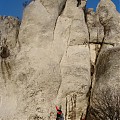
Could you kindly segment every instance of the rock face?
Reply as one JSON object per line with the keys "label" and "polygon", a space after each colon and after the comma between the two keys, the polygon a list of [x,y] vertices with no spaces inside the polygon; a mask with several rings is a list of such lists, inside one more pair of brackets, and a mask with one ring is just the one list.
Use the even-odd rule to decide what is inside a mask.
{"label": "rock face", "polygon": [[[118,74],[117,76],[119,76],[119,75],[117,71],[116,73],[114,69],[116,67],[111,68],[111,66],[119,66],[118,59],[120,58],[114,56],[118,54],[119,54],[119,38],[120,24],[119,14],[116,10],[114,4],[109,0],[101,0],[97,8],[96,16],[104,30],[104,35],[102,41],[98,40],[96,43],[98,45],[96,45],[98,49],[97,52],[96,65],[96,69],[95,74],[96,84],[98,84],[102,76],[104,80],[101,82],[100,83],[104,85],[105,82],[107,84],[108,81],[111,81],[113,75],[111,74]],[[107,73],[108,74],[110,78],[107,78],[105,74]],[[115,72],[112,73],[108,72],[109,70],[111,71],[111,70]],[[114,59],[117,62],[110,62]],[[95,15],[90,15],[93,16]],[[100,86],[102,85],[97,85]],[[96,42],[92,42],[94,43]],[[89,19],[89,16],[88,17]]]}
{"label": "rock face", "polygon": [[[19,106],[18,115],[20,112],[20,116],[26,116],[26,119],[32,119],[32,117],[38,116],[38,118],[45,119],[55,119],[56,115],[55,104],[61,104],[63,109],[64,115],[67,114],[66,118],[71,113],[64,111],[67,109],[65,105],[66,103],[66,98],[68,95],[70,100],[74,95],[80,99],[74,104],[79,104],[75,109],[79,109],[79,113],[75,113],[76,119],[81,117],[80,116],[83,111],[84,113],[87,106],[87,100],[86,95],[88,91],[90,84],[90,62],[89,51],[88,46],[81,45],[88,40],[88,33],[84,18],[84,14],[82,8],[76,7],[77,1],[72,0],[70,1],[61,1],[59,4],[63,5],[63,7],[57,8],[58,4],[56,0],[54,3],[57,9],[53,10],[53,1],[50,3],[52,6],[46,5],[47,1],[42,2],[36,1],[31,3],[26,9],[21,27],[19,38],[22,45],[20,53],[16,56],[16,69],[17,75],[15,72],[15,77],[17,85],[20,85],[19,80],[21,78],[23,82],[19,88],[19,95],[18,99],[20,108]],[[84,108],[79,103],[80,101],[86,104]],[[68,107],[71,107],[71,112],[75,112],[72,110],[72,106],[68,102]],[[64,5],[65,7],[62,13],[58,16],[59,11],[62,11]],[[69,88],[63,89],[65,83]],[[84,64],[78,62],[81,61],[81,62],[86,59]],[[24,114],[21,114],[20,110],[25,111]],[[63,92],[64,99],[61,95],[62,91]],[[85,73],[82,77],[80,73]],[[83,51],[86,54],[83,57]],[[79,85],[83,81],[84,84]],[[55,115],[51,116],[52,112]],[[31,29],[34,31],[34,36],[33,33]],[[80,96],[84,96],[81,99]],[[37,17],[37,21],[36,19],[35,15]],[[24,96],[26,98],[23,100]],[[71,117],[70,119],[75,119]],[[65,2],[66,2],[66,6],[65,6]],[[72,90],[68,90],[72,88]],[[38,13],[35,12],[38,11]],[[71,82],[71,84],[68,83]]]}
{"label": "rock face", "polygon": [[1,68],[0,73],[0,117],[1,119],[5,117],[6,115],[6,119],[9,118],[10,118],[11,114],[12,116],[14,111],[15,113],[17,104],[15,100],[16,100],[13,89],[14,89],[13,85],[11,79],[12,81],[12,76],[13,68],[15,61],[15,57],[19,51],[20,50],[20,46],[18,38],[19,32],[20,21],[16,18],[15,18],[8,16],[9,17],[4,16],[0,16],[0,70]]}
{"label": "rock face", "polygon": [[[86,117],[87,109],[90,103],[90,95],[91,87],[95,87],[93,88],[96,89],[102,84],[108,84],[107,77],[105,76],[109,76],[110,81],[115,78],[108,75],[111,74],[115,74],[111,71],[114,70],[116,76],[120,75],[119,74],[119,60],[117,56],[119,55],[119,34],[120,28],[119,13],[115,10],[115,6],[113,4],[110,0],[101,0],[98,6],[96,14],[92,9],[85,10],[86,1],[82,0],[78,7],[78,0],[34,0],[25,8],[23,18],[19,30],[19,21],[10,17],[5,18],[1,17],[0,20],[0,28],[1,32],[0,36],[1,40],[1,45],[5,46],[4,52],[3,51],[3,47],[0,53],[1,57],[1,61],[0,86],[0,120],[56,120],[56,114],[55,105],[62,106],[63,115],[65,120],[80,120]],[[120,77],[116,77],[116,85],[118,85],[119,78]],[[117,62],[114,65],[114,57]],[[105,77],[106,78],[104,82],[101,80]],[[3,58],[1,53],[2,53],[6,53],[2,55],[6,57]],[[94,66],[95,68],[95,75],[94,72]],[[113,47],[117,45],[117,47]]]}
{"label": "rock face", "polygon": [[96,86],[97,88],[97,84],[99,84],[98,86],[104,87],[102,86],[105,85],[106,85],[106,84],[117,89],[117,86],[119,89],[119,82],[120,84],[119,79],[120,79],[119,76],[120,78],[119,74],[119,70],[120,66],[119,67],[120,63],[119,65],[120,60],[119,57],[120,48],[118,47],[112,47],[114,48],[110,48],[101,53],[101,56],[100,54],[98,62],[96,66],[96,71],[99,71],[97,72],[96,73]]}
{"label": "rock face", "polygon": [[82,45],[85,43],[89,41],[89,37],[88,33],[87,26],[85,23],[84,13],[82,8],[80,7],[76,7],[76,1],[72,0],[68,0],[70,1],[67,1],[66,6],[61,16],[59,16],[56,26],[55,33],[55,38],[58,42],[59,41],[63,40],[65,48],[64,49],[64,53],[60,63],[60,68],[62,80],[58,93],[57,100],[58,104],[62,104],[62,110],[64,111],[64,115],[65,119],[72,119],[70,120],[80,119],[82,112],[85,116],[87,106],[87,102],[88,100],[86,97],[86,95],[89,89],[90,83],[90,58],[88,45]]}
{"label": "rock face", "polygon": [[[120,40],[119,38],[120,24],[119,13],[116,11],[115,6],[110,0],[101,0],[97,8],[97,12],[95,13],[92,12],[94,11],[90,11],[88,15],[88,23],[89,31],[91,31],[92,27],[91,27],[94,22],[90,18],[94,19],[92,18],[95,16],[97,16],[95,20],[95,21],[99,22],[100,26],[96,29],[98,29],[97,35],[98,33],[100,36],[99,32],[100,28],[101,29],[103,38],[101,40],[99,36],[92,39],[91,42],[93,44],[97,44],[94,46],[95,45],[90,45],[91,47],[96,49],[96,59],[94,62],[94,59],[92,60],[95,65],[95,71],[92,84],[93,88],[92,90],[90,108],[96,108],[95,104],[96,104],[97,106],[98,105],[97,101],[96,103],[95,102],[96,99],[104,100],[105,96],[104,96],[105,94],[104,93],[108,92],[106,96],[106,98],[108,98],[112,91],[112,94],[116,94],[116,91],[118,91],[120,87],[120,77],[119,73],[120,69],[119,62],[119,48],[120,50],[119,41]],[[93,48],[91,51],[91,54],[92,58],[95,58],[95,53]],[[95,30],[92,32],[92,36],[94,36],[93,34],[96,34],[96,32]],[[87,118],[88,120],[94,118]],[[103,98],[99,98],[102,97],[99,95],[102,95]],[[107,101],[104,101],[103,106],[104,104]],[[112,98],[111,96],[111,100],[112,102]],[[95,27],[92,28],[96,28],[96,25]],[[94,41],[97,40],[97,42]],[[109,93],[108,91],[109,89]],[[91,32],[90,33],[91,35]]]}

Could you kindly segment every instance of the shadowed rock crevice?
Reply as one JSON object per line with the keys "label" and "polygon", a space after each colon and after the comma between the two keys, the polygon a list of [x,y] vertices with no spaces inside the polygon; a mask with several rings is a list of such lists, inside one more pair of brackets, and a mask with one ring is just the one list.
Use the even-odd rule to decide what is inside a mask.
{"label": "shadowed rock crevice", "polygon": [[[105,34],[104,34],[103,40],[102,41],[100,45],[99,43],[100,47],[99,50],[97,52],[95,62],[95,66],[98,60],[98,58],[102,49],[105,39]],[[105,31],[104,31],[104,33],[107,33]]]}
{"label": "shadowed rock crevice", "polygon": [[53,41],[54,39],[55,34],[54,36],[55,32],[56,26],[59,16],[61,16],[65,8],[66,4],[66,1],[68,0],[65,0],[63,4],[62,2],[62,6],[58,1],[58,4],[60,4],[59,7],[59,11],[57,19],[56,19],[54,28],[53,33]]}
{"label": "shadowed rock crevice", "polygon": [[58,8],[60,9],[59,12],[60,10],[59,15],[60,17],[64,11],[66,4],[67,0],[65,2],[61,7],[62,8]]}
{"label": "shadowed rock crevice", "polygon": [[80,4],[81,6],[81,0],[77,0],[77,6],[78,8]]}

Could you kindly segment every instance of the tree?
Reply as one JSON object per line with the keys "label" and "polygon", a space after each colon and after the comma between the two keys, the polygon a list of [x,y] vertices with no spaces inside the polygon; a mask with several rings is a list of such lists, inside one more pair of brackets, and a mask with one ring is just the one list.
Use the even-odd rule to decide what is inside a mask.
{"label": "tree", "polygon": [[112,90],[109,88],[105,89],[107,90],[103,90],[99,91],[99,94],[95,94],[92,100],[91,101],[92,105],[88,108],[87,119],[88,120],[120,120],[120,96],[119,92],[120,94],[119,90]]}

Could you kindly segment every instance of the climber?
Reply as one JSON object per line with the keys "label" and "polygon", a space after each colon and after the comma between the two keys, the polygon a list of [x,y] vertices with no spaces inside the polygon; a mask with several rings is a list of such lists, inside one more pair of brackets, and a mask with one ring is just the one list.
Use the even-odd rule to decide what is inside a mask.
{"label": "climber", "polygon": [[56,106],[57,113],[57,117],[56,120],[64,120],[63,114],[61,110],[61,105],[58,109],[58,106]]}
{"label": "climber", "polygon": [[78,8],[80,4],[81,6],[81,0],[77,0],[78,4],[77,2],[77,6]]}

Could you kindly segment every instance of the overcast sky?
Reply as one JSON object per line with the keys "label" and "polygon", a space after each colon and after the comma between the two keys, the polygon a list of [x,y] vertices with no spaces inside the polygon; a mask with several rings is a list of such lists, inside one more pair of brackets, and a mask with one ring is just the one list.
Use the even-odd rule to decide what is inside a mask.
{"label": "overcast sky", "polygon": [[[21,4],[27,0],[0,0],[0,15],[11,16],[19,17],[21,20],[22,16],[23,10],[23,5]],[[99,0],[88,0],[87,3],[87,8],[92,8],[96,9],[97,3],[98,5]],[[117,9],[120,13],[120,0],[112,0],[115,4],[117,7]]]}

